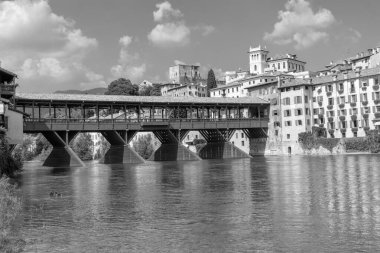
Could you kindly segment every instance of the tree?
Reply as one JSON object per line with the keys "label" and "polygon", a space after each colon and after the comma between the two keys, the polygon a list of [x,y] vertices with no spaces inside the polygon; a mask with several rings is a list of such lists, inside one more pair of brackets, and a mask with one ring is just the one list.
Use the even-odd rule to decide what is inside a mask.
{"label": "tree", "polygon": [[120,78],[118,79],[113,81],[109,84],[108,89],[105,93],[105,95],[120,95],[133,96],[137,96],[138,94],[138,85],[134,84],[133,85],[129,79],[121,78]]}
{"label": "tree", "polygon": [[211,68],[208,73],[207,84],[208,97],[209,95],[210,97],[210,90],[217,87],[216,82],[214,71]]}
{"label": "tree", "polygon": [[4,175],[8,176],[9,178],[14,177],[16,172],[21,170],[21,168],[22,164],[20,160],[15,160],[12,156],[10,150],[9,152],[9,147],[5,137],[5,134],[0,131],[0,178]]}
{"label": "tree", "polygon": [[161,84],[156,83],[148,86],[145,86],[139,90],[139,95],[142,96],[161,96]]}
{"label": "tree", "polygon": [[139,136],[137,140],[133,142],[133,147],[138,154],[145,159],[147,159],[152,155],[153,151],[154,151],[152,142],[153,142],[151,134],[147,134]]}
{"label": "tree", "polygon": [[72,147],[75,152],[79,157],[80,159],[85,161],[92,160],[93,152],[93,142],[91,138],[90,134],[86,133],[82,133],[78,135],[74,141]]}

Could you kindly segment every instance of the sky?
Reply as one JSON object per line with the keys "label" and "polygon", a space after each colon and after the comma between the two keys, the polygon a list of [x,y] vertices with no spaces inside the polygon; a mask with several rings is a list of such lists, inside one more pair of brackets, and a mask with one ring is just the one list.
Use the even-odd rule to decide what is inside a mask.
{"label": "sky", "polygon": [[170,0],[166,1],[146,0],[17,0],[13,1],[0,1],[0,55],[1,67],[12,71],[18,75],[19,91],[24,92],[46,93],[58,90],[77,89],[81,90],[107,86],[112,81],[121,77],[126,78],[137,84],[144,80],[155,82],[168,82],[168,68],[178,63],[195,64],[200,65],[204,78],[211,67],[219,78],[227,71],[249,68],[248,50],[250,46],[265,45],[272,56],[288,53],[297,54],[298,58],[307,62],[307,69],[314,71],[319,70],[331,61],[342,59],[380,45],[380,36],[378,25],[380,21],[380,0],[374,0],[219,0]]}

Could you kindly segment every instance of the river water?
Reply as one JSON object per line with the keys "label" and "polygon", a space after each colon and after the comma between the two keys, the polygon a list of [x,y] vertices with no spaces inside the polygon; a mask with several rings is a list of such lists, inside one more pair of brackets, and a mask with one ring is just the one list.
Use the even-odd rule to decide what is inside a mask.
{"label": "river water", "polygon": [[[301,156],[285,157],[259,157],[248,159],[153,163],[141,165],[116,165],[111,166],[94,163],[87,164],[87,168],[46,168],[35,162],[25,164],[21,182],[24,206],[24,221],[23,234],[27,241],[26,252],[314,252],[380,252],[380,155],[349,155],[342,156],[305,157]],[[62,194],[62,198],[50,197],[51,190]]]}

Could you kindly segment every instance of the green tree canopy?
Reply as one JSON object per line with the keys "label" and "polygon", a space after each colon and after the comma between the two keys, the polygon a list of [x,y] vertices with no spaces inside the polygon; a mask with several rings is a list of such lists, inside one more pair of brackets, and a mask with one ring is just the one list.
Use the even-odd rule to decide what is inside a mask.
{"label": "green tree canopy", "polygon": [[154,84],[147,86],[144,87],[139,90],[139,95],[142,96],[161,96],[161,87],[160,89],[161,84],[155,83]]}
{"label": "green tree canopy", "polygon": [[210,90],[217,87],[216,82],[214,71],[211,68],[208,73],[207,82],[208,97],[209,95],[210,97]]}
{"label": "green tree canopy", "polygon": [[133,85],[129,79],[121,78],[120,78],[118,79],[113,81],[109,84],[108,89],[105,93],[105,95],[120,95],[133,96],[137,96],[138,94],[138,85],[134,84]]}

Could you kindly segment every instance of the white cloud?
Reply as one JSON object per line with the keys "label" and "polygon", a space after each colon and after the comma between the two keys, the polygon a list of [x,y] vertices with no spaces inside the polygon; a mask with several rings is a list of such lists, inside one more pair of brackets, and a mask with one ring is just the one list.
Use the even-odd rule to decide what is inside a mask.
{"label": "white cloud", "polygon": [[185,65],[187,64],[183,61],[179,60],[174,60],[174,65]]}
{"label": "white cloud", "polygon": [[118,62],[119,63],[111,67],[111,73],[114,78],[118,78],[122,77],[131,79],[132,81],[136,81],[142,78],[146,71],[146,63],[137,63],[140,59],[139,53],[131,53],[130,47],[134,39],[133,37],[127,35],[120,38],[119,42],[121,46]]}
{"label": "white cloud", "polygon": [[[26,90],[41,91],[53,91],[57,89],[65,82],[69,82],[74,86],[76,81],[89,81],[86,76],[86,72],[82,73],[83,68],[79,70],[77,66],[82,65],[88,53],[97,48],[98,44],[96,39],[85,36],[80,29],[75,27],[75,22],[58,15],[53,12],[47,0],[31,1],[33,0],[17,0],[13,1],[4,1],[0,2],[0,54],[5,67],[19,74],[21,87],[30,86]],[[86,71],[91,71],[86,67]]]}
{"label": "white cloud", "polygon": [[190,39],[190,33],[191,33],[190,29],[186,26],[184,22],[178,22],[174,23],[157,24],[155,28],[149,33],[148,38],[153,43],[158,46],[164,47],[173,46],[183,46],[189,43]]}
{"label": "white cloud", "polygon": [[169,20],[172,18],[178,18],[183,17],[183,15],[181,11],[177,9],[173,9],[171,4],[167,1],[163,2],[158,4],[156,4],[157,10],[153,12],[154,21],[157,22],[166,21],[164,20]]}
{"label": "white cloud", "polygon": [[189,44],[192,31],[199,31],[202,36],[206,36],[210,34],[215,31],[215,27],[208,25],[201,25],[190,27],[187,26],[185,21],[183,18],[183,13],[179,10],[173,8],[170,2],[166,1],[161,3],[156,4],[157,10],[153,12],[154,21],[158,23],[147,36],[150,41],[155,45],[161,47],[185,46]]}
{"label": "white cloud", "polygon": [[309,2],[305,0],[290,0],[285,5],[285,11],[279,11],[278,15],[279,21],[274,26],[274,30],[270,33],[265,33],[264,38],[265,40],[272,41],[277,44],[287,44],[294,43],[296,49],[301,49],[309,47],[320,41],[326,41],[329,37],[327,30],[334,24],[337,22],[330,10],[322,8],[315,12],[312,9]]}

